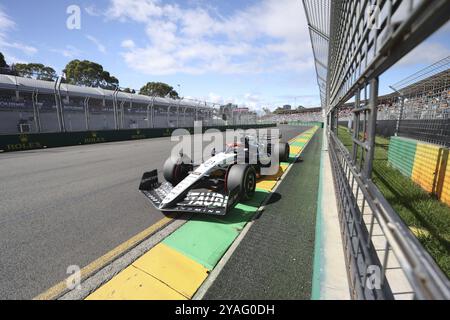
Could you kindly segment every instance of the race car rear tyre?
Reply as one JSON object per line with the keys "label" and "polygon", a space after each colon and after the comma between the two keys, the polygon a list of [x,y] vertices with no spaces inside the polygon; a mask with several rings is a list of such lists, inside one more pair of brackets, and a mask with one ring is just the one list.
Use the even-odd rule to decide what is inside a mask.
{"label": "race car rear tyre", "polygon": [[290,151],[290,147],[288,143],[279,143],[279,161],[282,162],[288,162],[289,158]]}
{"label": "race car rear tyre", "polygon": [[256,184],[256,172],[253,166],[246,164],[236,164],[231,167],[227,175],[227,188],[230,192],[239,186],[239,198],[242,200],[248,200],[252,198],[255,192]]}
{"label": "race car rear tyre", "polygon": [[174,186],[176,185],[189,175],[189,173],[193,168],[192,164],[186,163],[185,164],[181,158],[179,158],[175,161],[170,156],[164,164],[163,169],[163,175],[166,181],[170,182]]}
{"label": "race car rear tyre", "polygon": [[[289,158],[290,151],[290,147],[288,143],[281,143],[281,142],[277,145],[279,145],[278,152],[278,161],[281,162],[288,162]],[[276,152],[275,149],[276,151],[274,144],[271,143],[267,145],[267,154],[271,156],[272,158],[272,152]],[[274,156],[276,160],[276,156],[274,154]],[[269,166],[267,165],[262,165],[265,166]]]}

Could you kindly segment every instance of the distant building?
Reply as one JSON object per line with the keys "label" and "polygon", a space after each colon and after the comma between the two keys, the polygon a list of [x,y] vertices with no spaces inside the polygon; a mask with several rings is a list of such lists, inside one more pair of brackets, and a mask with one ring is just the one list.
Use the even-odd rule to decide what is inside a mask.
{"label": "distant building", "polygon": [[285,110],[291,110],[292,109],[291,105],[284,105],[283,108]]}

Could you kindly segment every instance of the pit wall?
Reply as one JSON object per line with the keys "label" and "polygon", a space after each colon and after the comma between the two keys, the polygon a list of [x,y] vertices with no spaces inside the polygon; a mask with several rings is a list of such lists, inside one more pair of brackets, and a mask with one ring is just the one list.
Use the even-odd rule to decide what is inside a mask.
{"label": "pit wall", "polygon": [[[0,135],[0,150],[5,152],[58,147],[120,141],[164,137],[171,136],[172,132],[179,128],[152,128],[150,129],[109,130],[53,133],[25,134]],[[253,124],[251,125],[217,126],[211,127],[202,127],[203,132],[213,128],[222,131],[240,129],[256,129],[274,127],[276,124]],[[194,127],[183,128],[187,130],[192,134],[194,132]]]}
{"label": "pit wall", "polygon": [[391,166],[397,169],[404,175],[408,177],[422,188],[429,193],[434,195],[443,202],[450,206],[450,170],[449,149],[441,146],[407,138],[393,136],[390,140],[388,155],[388,161]]}

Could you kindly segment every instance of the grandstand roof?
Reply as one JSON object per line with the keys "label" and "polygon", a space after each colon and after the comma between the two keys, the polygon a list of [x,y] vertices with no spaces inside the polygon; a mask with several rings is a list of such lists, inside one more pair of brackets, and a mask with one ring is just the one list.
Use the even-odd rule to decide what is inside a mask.
{"label": "grandstand roof", "polygon": [[[22,92],[33,92],[37,91],[41,94],[55,94],[55,82],[27,78],[10,75],[0,74],[0,89],[18,90]],[[96,99],[100,99],[113,100],[114,91],[100,88],[85,87],[62,83],[60,87],[60,92],[64,95],[79,97],[88,97]],[[199,102],[188,100],[180,100],[168,98],[155,97],[154,100],[155,104],[169,106],[173,105],[185,107],[193,107],[206,108],[205,104],[199,104]],[[153,98],[149,96],[138,94],[133,94],[119,91],[117,94],[117,99],[123,101],[130,101],[136,103],[148,104],[152,102]]]}

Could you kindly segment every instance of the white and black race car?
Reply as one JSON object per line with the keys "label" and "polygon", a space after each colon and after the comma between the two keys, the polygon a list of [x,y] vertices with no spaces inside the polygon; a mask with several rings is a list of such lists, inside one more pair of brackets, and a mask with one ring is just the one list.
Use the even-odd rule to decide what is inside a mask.
{"label": "white and black race car", "polygon": [[[228,144],[223,152],[217,153],[213,150],[212,157],[200,165],[196,167],[181,155],[175,160],[170,157],[166,161],[163,168],[163,175],[166,181],[162,183],[158,181],[158,173],[156,169],[152,171],[144,173],[140,183],[139,189],[151,202],[156,208],[164,212],[187,212],[220,215],[225,215],[240,200],[248,200],[254,196],[257,179],[261,174],[261,167],[270,166],[270,162],[272,150],[277,150],[273,145],[270,138],[265,137],[265,143],[260,142],[258,137],[247,136],[242,143]],[[278,154],[279,162],[288,161],[289,155],[289,143],[279,143]]]}

